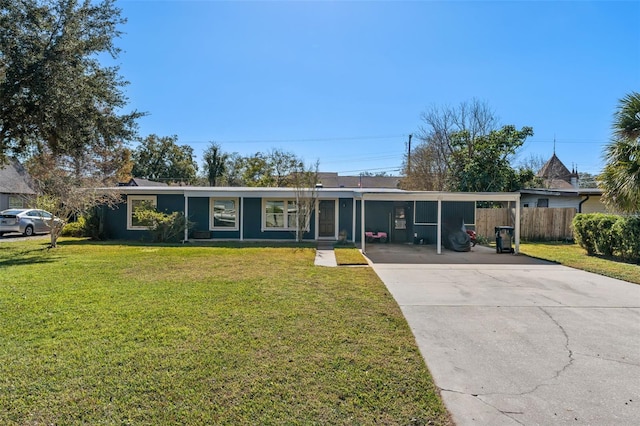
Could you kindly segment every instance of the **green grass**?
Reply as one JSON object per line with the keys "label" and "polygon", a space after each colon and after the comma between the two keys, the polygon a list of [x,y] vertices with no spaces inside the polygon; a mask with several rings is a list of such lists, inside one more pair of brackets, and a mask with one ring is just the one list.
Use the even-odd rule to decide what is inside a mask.
{"label": "green grass", "polygon": [[345,248],[341,247],[335,247],[334,251],[336,258],[337,264],[341,266],[358,265],[368,265],[367,261],[359,250],[359,249],[352,247]]}
{"label": "green grass", "polygon": [[520,244],[520,252],[530,256],[559,263],[563,265],[619,279],[638,284],[640,284],[640,266],[611,259],[587,255],[586,251],[576,244],[572,244],[557,242],[528,242]]}
{"label": "green grass", "polygon": [[0,424],[138,424],[449,424],[450,421],[399,308],[370,268],[314,268],[314,248],[171,246],[96,244],[66,239],[58,249],[46,250],[46,241],[0,243]]}

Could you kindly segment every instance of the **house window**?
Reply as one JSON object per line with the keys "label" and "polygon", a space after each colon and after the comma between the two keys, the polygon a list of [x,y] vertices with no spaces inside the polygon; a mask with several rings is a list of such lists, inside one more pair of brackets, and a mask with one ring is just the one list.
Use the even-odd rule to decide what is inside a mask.
{"label": "house window", "polygon": [[537,202],[537,207],[549,207],[549,199],[547,198],[539,198]]}
{"label": "house window", "polygon": [[294,200],[263,200],[263,229],[269,230],[294,229],[296,228],[296,219],[298,211]]}
{"label": "house window", "polygon": [[524,208],[528,208],[529,207],[529,203],[524,203],[523,206]]}
{"label": "house window", "polygon": [[210,201],[210,210],[211,214],[210,219],[210,230],[238,230],[238,215],[237,213],[238,199],[212,199]]}
{"label": "house window", "polygon": [[157,197],[148,195],[129,195],[127,198],[127,230],[145,230],[148,228],[141,225],[137,219],[134,216],[136,209],[140,208],[146,205],[149,205],[153,207],[157,207]]}
{"label": "house window", "polygon": [[8,208],[11,209],[19,209],[24,208],[24,201],[22,197],[13,195],[9,195],[8,198]]}
{"label": "house window", "polygon": [[406,225],[405,208],[403,207],[396,207],[395,210],[395,229],[399,230],[404,229],[406,229]]}

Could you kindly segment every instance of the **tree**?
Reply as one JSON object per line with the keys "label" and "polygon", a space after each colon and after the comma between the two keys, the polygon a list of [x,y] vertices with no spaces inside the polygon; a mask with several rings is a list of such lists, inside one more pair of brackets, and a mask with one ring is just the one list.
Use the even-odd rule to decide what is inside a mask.
{"label": "tree", "polygon": [[318,178],[319,162],[317,161],[313,167],[305,167],[304,163],[300,161],[296,165],[296,169],[292,171],[289,177],[289,182],[294,189],[295,196],[296,216],[296,241],[301,242],[303,239],[304,233],[308,231],[318,195],[318,187],[317,189]]}
{"label": "tree", "polygon": [[262,153],[258,152],[251,156],[243,157],[242,158],[240,163],[241,177],[244,186],[257,187],[269,187],[274,186],[274,180],[272,174],[272,167],[267,156]]}
{"label": "tree", "polygon": [[242,156],[237,153],[229,154],[226,158],[226,162],[224,166],[224,173],[221,178],[222,182],[229,186],[268,187],[293,187],[296,183],[291,177],[305,168],[304,162],[293,153],[284,151],[279,149],[274,149],[267,153],[258,152],[248,156]]}
{"label": "tree", "polygon": [[242,176],[242,171],[244,159],[239,153],[236,152],[229,154],[225,163],[224,172],[221,178],[224,185],[234,187],[245,186]]}
{"label": "tree", "polygon": [[546,160],[541,155],[530,154],[527,158],[520,162],[516,169],[523,173],[527,173],[531,172],[533,175],[529,181],[525,181],[521,188],[542,188],[544,185],[544,179],[538,176],[538,172],[542,169],[546,162]]}
{"label": "tree", "polygon": [[614,116],[612,141],[606,146],[605,151],[606,164],[600,178],[604,192],[603,196],[605,203],[614,209],[624,213],[636,214],[640,213],[640,93],[632,92],[620,100]]}
{"label": "tree", "polygon": [[98,204],[114,204],[118,198],[117,192],[97,188],[114,185],[118,175],[127,175],[129,164],[125,142],[135,137],[136,121],[143,114],[135,111],[127,114],[119,114],[128,102],[122,90],[128,83],[118,75],[118,67],[102,67],[98,58],[108,55],[115,59],[120,53],[113,40],[121,35],[117,27],[125,22],[113,0],[36,0],[26,1],[0,0],[0,162],[8,155],[28,157],[27,164],[39,192],[38,204],[60,218],[52,224],[51,246],[55,247],[64,223]]}
{"label": "tree", "polygon": [[[58,155],[45,151],[30,158],[27,163],[27,168],[35,183],[38,194],[37,201],[38,207],[48,211],[59,219],[51,223],[50,238],[52,248],[57,247],[57,241],[65,224],[80,215],[99,205],[113,207],[120,201],[120,197],[115,186],[118,174],[121,170],[121,162],[116,159],[110,158],[108,162],[100,163],[100,155],[93,158],[85,157],[81,159],[70,156]],[[79,165],[80,159],[85,162]]]}
{"label": "tree", "polygon": [[272,149],[267,156],[267,162],[269,163],[272,174],[274,187],[285,187],[291,184],[291,176],[304,170],[304,164],[295,154],[278,149]]}
{"label": "tree", "polygon": [[451,137],[454,133],[465,132],[471,145],[476,138],[497,129],[497,118],[487,103],[474,99],[469,102],[463,102],[457,107],[447,107],[439,108],[434,106],[420,115],[423,123],[420,127],[418,137],[421,141],[411,154],[411,165],[406,155],[404,166],[406,182],[412,189],[425,188],[436,190],[449,190],[449,176],[451,172],[451,155],[453,151]]}
{"label": "tree", "polygon": [[511,125],[507,125],[498,130],[493,130],[485,135],[477,135],[473,137],[469,131],[460,131],[450,135],[451,155],[449,160],[450,166],[449,187],[456,191],[475,192],[507,192],[520,189],[525,182],[533,179],[534,175],[532,170],[514,170],[510,165],[510,160],[524,143],[526,138],[533,135],[532,127],[523,127],[520,131]]}
{"label": "tree", "polygon": [[193,149],[187,145],[177,145],[177,136],[166,137],[162,137],[152,134],[140,141],[140,145],[133,151],[133,158],[134,166],[132,172],[134,176],[151,180],[161,181],[167,183],[182,183],[191,184],[195,182],[198,167],[193,158]]}
{"label": "tree", "polygon": [[226,163],[228,158],[227,154],[222,153],[220,145],[214,142],[211,142],[208,148],[204,151],[203,160],[204,158],[203,170],[210,186],[216,186],[220,177],[224,175],[226,168]]}
{"label": "tree", "polygon": [[144,114],[135,111],[127,114],[118,114],[126,105],[127,100],[122,90],[128,83],[118,75],[118,67],[102,67],[98,59],[102,55],[107,54],[116,59],[120,51],[112,42],[122,33],[116,28],[125,22],[113,0],[92,1],[64,0],[36,0],[28,1],[0,0],[0,161],[8,155],[24,155],[32,151],[61,155],[81,156],[98,146],[108,148],[135,137],[136,119]]}
{"label": "tree", "polygon": [[579,177],[578,181],[580,189],[581,188],[597,188],[598,184],[597,183],[597,176],[590,173],[584,172],[580,172],[578,173]]}

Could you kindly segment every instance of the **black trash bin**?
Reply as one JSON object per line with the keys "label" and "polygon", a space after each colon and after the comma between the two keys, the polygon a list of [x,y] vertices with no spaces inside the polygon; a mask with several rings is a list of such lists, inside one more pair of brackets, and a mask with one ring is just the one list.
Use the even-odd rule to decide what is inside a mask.
{"label": "black trash bin", "polygon": [[514,253],[514,250],[512,246],[513,242],[514,231],[514,227],[506,226],[499,226],[495,228],[496,242],[496,253]]}

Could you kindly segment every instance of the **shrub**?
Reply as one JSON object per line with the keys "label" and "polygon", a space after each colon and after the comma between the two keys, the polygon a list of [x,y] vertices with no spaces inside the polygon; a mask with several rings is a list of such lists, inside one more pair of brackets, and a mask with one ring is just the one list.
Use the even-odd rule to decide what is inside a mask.
{"label": "shrub", "polygon": [[134,211],[134,215],[137,221],[143,226],[148,227],[153,242],[172,242],[179,241],[184,233],[185,229],[190,227],[191,223],[187,221],[184,215],[180,212],[174,212],[170,214],[156,211],[152,206],[144,205]]}
{"label": "shrub", "polygon": [[640,263],[640,216],[622,217],[612,226],[612,232],[614,235],[615,244],[614,251],[616,255],[626,260],[631,261],[636,263]]}
{"label": "shrub", "polygon": [[613,255],[615,242],[614,233],[612,230],[613,225],[620,219],[623,219],[619,216],[606,214],[595,214],[593,220],[593,226],[590,227],[593,237],[596,253],[607,256]]}
{"label": "shrub", "polygon": [[98,240],[104,239],[104,237],[100,231],[100,219],[97,207],[86,212],[84,218],[84,224],[83,231],[85,237],[90,237],[91,239]]}
{"label": "shrub", "polygon": [[627,217],[598,213],[592,214],[579,214],[575,216],[572,224],[576,241],[590,255],[597,254],[607,256],[615,256],[622,259],[640,263],[640,217],[636,216]]}
{"label": "shrub", "polygon": [[76,222],[72,222],[65,224],[61,232],[61,236],[68,237],[84,237],[85,218],[81,216]]}
{"label": "shrub", "polygon": [[591,216],[587,214],[577,214],[572,221],[572,225],[574,233],[574,237],[576,241],[582,248],[586,250],[589,255],[595,254],[595,247],[592,241],[591,235],[588,231],[587,224]]}

